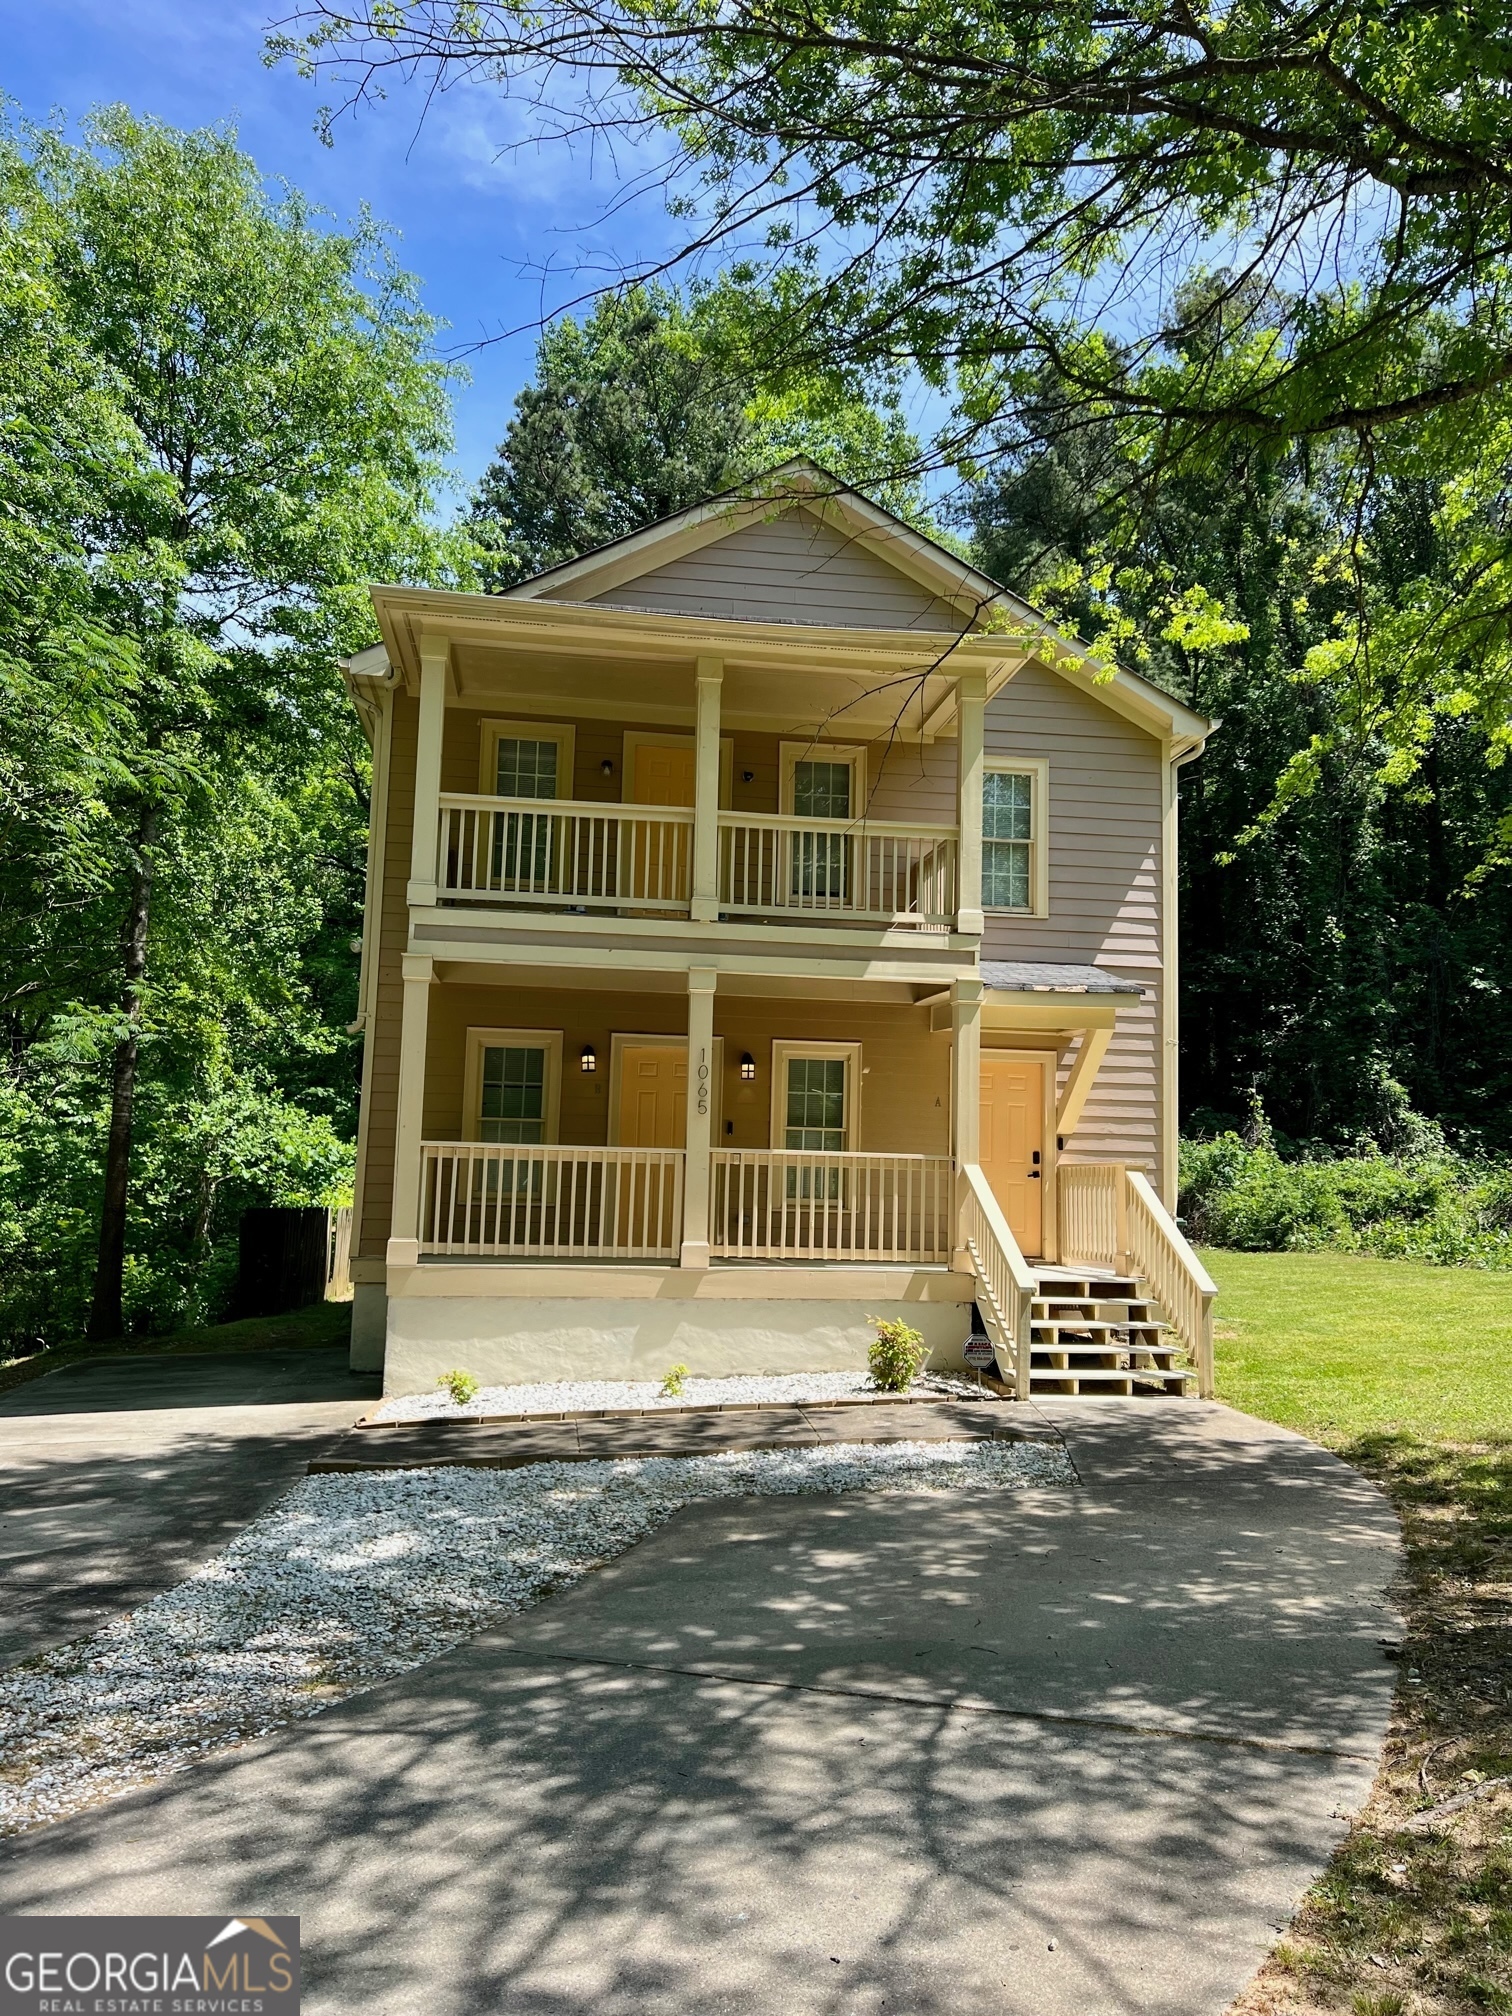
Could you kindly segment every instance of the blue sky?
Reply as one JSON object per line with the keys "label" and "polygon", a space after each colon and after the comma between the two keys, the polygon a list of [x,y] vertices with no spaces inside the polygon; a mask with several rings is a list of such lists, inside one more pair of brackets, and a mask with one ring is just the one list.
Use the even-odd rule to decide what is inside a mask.
{"label": "blue sky", "polygon": [[451,324],[444,346],[463,351],[474,382],[456,392],[459,478],[469,483],[481,472],[504,429],[515,392],[530,374],[536,336],[531,330],[473,351],[476,340],[532,322],[616,267],[655,253],[669,243],[669,227],[654,193],[600,221],[621,190],[614,163],[560,147],[511,148],[526,132],[522,114],[491,87],[468,87],[448,93],[419,124],[421,93],[404,89],[341,124],[331,149],[314,132],[317,107],[334,95],[329,86],[304,82],[288,64],[265,68],[261,53],[267,23],[289,7],[232,0],[0,0],[0,88],[24,117],[43,118],[57,108],[74,119],[94,105],[118,101],[183,127],[230,122],[266,177],[286,179],[345,221],[363,201],[399,232],[398,256],[422,280],[427,307]]}

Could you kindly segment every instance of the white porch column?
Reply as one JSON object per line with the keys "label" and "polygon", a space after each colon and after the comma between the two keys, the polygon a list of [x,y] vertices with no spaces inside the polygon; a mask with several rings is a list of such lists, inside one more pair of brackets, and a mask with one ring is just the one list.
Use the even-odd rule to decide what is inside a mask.
{"label": "white porch column", "polygon": [[406,900],[412,906],[430,907],[436,903],[439,803],[446,686],[450,650],[445,642],[427,638],[422,640],[418,731],[415,769],[411,867]]}
{"label": "white porch column", "polygon": [[428,1023],[429,996],[433,978],[433,960],[429,954],[405,954],[402,961],[403,991],[391,1225],[386,1257],[391,1265],[415,1265],[419,1257],[421,1159]]}
{"label": "white porch column", "polygon": [[710,1263],[710,1157],[712,1134],[714,1045],[713,1014],[717,972],[710,968],[690,968],[688,975],[688,1090],[686,1106],[683,1231],[679,1264],[684,1268],[707,1269]]}
{"label": "white porch column", "polygon": [[952,988],[952,1148],[956,1169],[957,1237],[951,1265],[959,1271],[971,1271],[971,1264],[960,1239],[959,1222],[965,1187],[963,1169],[980,1160],[980,1106],[981,1088],[980,1043],[982,983],[974,978],[955,982]]}
{"label": "white porch column", "polygon": [[984,759],[985,672],[962,672],[957,679],[958,786],[957,816],[959,829],[957,931],[965,933],[981,934],[984,924],[982,904],[982,807]]}
{"label": "white porch column", "polygon": [[721,694],[724,662],[716,657],[700,656],[696,667],[695,800],[691,917],[696,922],[716,922],[718,915],[718,891],[720,744]]}

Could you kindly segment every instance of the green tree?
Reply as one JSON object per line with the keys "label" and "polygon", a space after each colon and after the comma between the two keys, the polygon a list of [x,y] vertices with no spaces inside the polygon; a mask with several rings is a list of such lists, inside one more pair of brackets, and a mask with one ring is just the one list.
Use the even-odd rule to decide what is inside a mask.
{"label": "green tree", "polygon": [[[979,563],[1029,590],[1087,633],[1112,637],[1120,654],[1221,725],[1201,761],[1181,773],[1182,1089],[1186,1119],[1200,1130],[1242,1125],[1255,1097],[1289,1139],[1336,1150],[1371,1141],[1393,1151],[1412,1145],[1413,1109],[1439,1120],[1468,1145],[1512,1146],[1507,1117],[1512,1030],[1509,893],[1503,878],[1474,877],[1512,803],[1512,775],[1486,765],[1484,743],[1470,724],[1439,717],[1410,790],[1383,790],[1384,741],[1340,731],[1356,701],[1348,686],[1318,672],[1317,659],[1349,612],[1349,579],[1334,565],[1342,497],[1328,452],[1234,450],[1215,472],[1157,473],[1113,414],[1094,421],[1049,377],[997,477],[975,492],[971,515]],[[1379,490],[1364,553],[1382,603],[1439,574],[1432,493],[1395,483]],[[1269,816],[1278,771],[1297,747],[1316,749],[1317,788],[1292,792],[1283,817]]]}
{"label": "green tree", "polygon": [[[90,1334],[121,1332],[143,1039],[171,1052],[191,1087],[217,1045],[189,1040],[197,1003],[234,1001],[255,968],[267,1003],[276,902],[246,903],[268,875],[259,845],[240,848],[235,885],[206,867],[246,825],[240,810],[253,783],[288,803],[354,739],[333,675],[334,657],[371,637],[362,584],[370,578],[441,578],[446,542],[426,527],[449,430],[444,371],[429,354],[433,326],[370,219],[340,233],[289,191],[275,199],[228,133],[179,133],[116,108],[94,117],[78,146],[50,128],[5,137],[10,247],[23,246],[57,329],[116,420],[131,481],[103,486],[86,452],[60,448],[80,502],[75,549],[86,557],[88,616],[112,646],[81,675],[74,650],[61,677],[46,652],[23,648],[33,721],[54,720],[53,748],[86,750],[70,803],[88,828],[88,850],[47,835],[41,753],[11,791],[30,857],[77,850],[79,893],[36,947],[30,1036],[45,1055],[79,1066],[106,1052],[109,1108]],[[233,888],[239,891],[243,939],[225,929]],[[52,578],[66,585],[73,555],[63,553]],[[219,949],[221,968],[190,977]]]}
{"label": "green tree", "polygon": [[[1049,369],[1087,418],[1114,413],[1143,435],[1140,463],[1216,477],[1238,443],[1288,453],[1299,444],[1330,444],[1341,499],[1335,561],[1351,575],[1351,607],[1316,662],[1359,697],[1342,731],[1376,746],[1387,782],[1411,778],[1441,717],[1469,722],[1505,754],[1512,675],[1505,474],[1512,407],[1512,110],[1506,8],[1371,0],[1209,0],[1172,9],[1153,0],[907,0],[813,6],[810,0],[551,0],[539,7],[444,0],[306,0],[299,33],[273,45],[340,79],[351,103],[395,73],[436,86],[464,73],[523,87],[568,131],[664,127],[675,141],[666,175],[689,259],[738,248],[756,270],[740,356],[752,374],[914,371],[955,407],[936,456],[979,467]],[[1441,568],[1383,601],[1351,529],[1381,483],[1431,479]],[[1307,751],[1294,780],[1319,779],[1321,752]]]}
{"label": "green tree", "polygon": [[502,587],[689,507],[726,488],[740,470],[747,432],[743,390],[726,382],[704,356],[679,295],[651,286],[605,298],[581,324],[566,315],[544,331],[538,345],[535,380],[520,391],[505,438],[481,482],[474,503],[474,523],[492,532],[491,579]]}
{"label": "green tree", "polygon": [[691,308],[675,289],[647,285],[603,298],[581,324],[566,315],[542,332],[534,380],[517,395],[513,419],[472,503],[471,528],[487,552],[490,585],[505,586],[713,497],[801,453],[906,517],[924,518],[923,496],[913,475],[920,449],[897,413],[831,373],[784,374],[759,385],[729,368],[735,318],[746,310],[738,291],[724,285],[695,294]]}

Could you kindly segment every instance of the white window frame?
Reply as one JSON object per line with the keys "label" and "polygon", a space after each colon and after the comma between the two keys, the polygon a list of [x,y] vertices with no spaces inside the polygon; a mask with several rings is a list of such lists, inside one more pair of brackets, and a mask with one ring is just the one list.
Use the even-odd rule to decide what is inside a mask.
{"label": "white window frame", "polygon": [[558,798],[572,800],[575,796],[575,727],[568,723],[487,718],[480,725],[479,789],[482,796],[497,797],[497,751],[499,740],[507,738],[538,741],[554,741],[558,748]]}
{"label": "white window frame", "polygon": [[[991,772],[1027,775],[1031,781],[1030,880],[1031,901],[1026,909],[998,905],[988,906],[985,901],[985,851],[988,841],[983,832],[983,907],[989,915],[1044,918],[1049,915],[1048,851],[1048,760],[1041,758],[1021,758],[995,753],[984,758],[984,773]],[[978,816],[984,818],[984,807]]]}
{"label": "white window frame", "polygon": [[539,1144],[496,1144],[524,1147],[555,1144],[559,1141],[562,1070],[563,1032],[559,1030],[469,1027],[466,1032],[464,1079],[463,1140],[474,1142],[481,1141],[481,1101],[483,1085],[483,1052],[492,1047],[538,1048],[546,1052],[543,1106],[543,1142]]}
{"label": "white window frame", "polygon": [[846,1064],[844,1107],[846,1143],[842,1153],[859,1153],[861,1133],[862,1044],[858,1041],[808,1041],[796,1040],[773,1040],[771,1061],[770,1146],[773,1152],[788,1152],[785,1147],[787,1098],[787,1066],[794,1059],[843,1059]]}
{"label": "white window frame", "polygon": [[852,769],[851,822],[856,823],[863,817],[866,805],[866,745],[845,745],[803,741],[782,741],[779,748],[780,770],[779,806],[783,816],[794,816],[796,766],[801,761],[848,763]]}
{"label": "white window frame", "polygon": [[[622,802],[628,804],[640,802],[627,796],[634,782],[636,752],[642,745],[659,746],[682,743],[694,748],[696,741],[694,734],[677,730],[659,731],[649,730],[624,730],[621,766]],[[719,767],[719,808],[728,809],[731,805],[733,770],[733,737],[723,735],[720,740]]]}

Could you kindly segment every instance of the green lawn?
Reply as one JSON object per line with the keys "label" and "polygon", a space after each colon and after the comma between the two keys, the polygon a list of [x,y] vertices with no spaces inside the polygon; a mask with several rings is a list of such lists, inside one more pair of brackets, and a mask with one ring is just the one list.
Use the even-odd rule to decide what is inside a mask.
{"label": "green lawn", "polygon": [[[1512,2010],[1512,1275],[1329,1253],[1251,1255],[1211,1250],[1202,1257],[1218,1285],[1217,1376],[1219,1396],[1237,1407],[1297,1429],[1337,1450],[1379,1484],[1401,1517],[1407,1559],[1396,1595],[1407,1622],[1397,1714],[1371,1803],[1232,2016],[1471,2016]],[[1489,1792],[1424,1832],[1414,1817],[1482,1784]]]}
{"label": "green lawn", "polygon": [[1238,1407],[1339,1446],[1363,1436],[1397,1433],[1450,1441],[1512,1436],[1512,1274],[1435,1266],[1333,1253],[1235,1253],[1208,1250],[1201,1257],[1219,1286],[1216,1351],[1218,1395]]}

